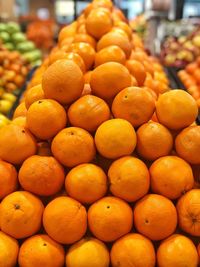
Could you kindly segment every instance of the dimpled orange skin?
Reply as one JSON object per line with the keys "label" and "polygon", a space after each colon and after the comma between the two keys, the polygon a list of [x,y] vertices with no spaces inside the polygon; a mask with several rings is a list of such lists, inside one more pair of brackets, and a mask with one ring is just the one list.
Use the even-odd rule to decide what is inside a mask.
{"label": "dimpled orange skin", "polygon": [[13,124],[9,124],[0,129],[0,157],[1,159],[13,164],[20,164],[27,158],[35,154],[36,152],[36,142],[34,137],[33,136],[27,129],[17,125]]}
{"label": "dimpled orange skin", "polygon": [[25,104],[27,109],[29,108],[32,103],[38,100],[44,99],[45,98],[44,95],[44,90],[43,92],[41,84],[38,84],[38,85],[31,87],[27,92],[25,98]]}
{"label": "dimpled orange skin", "polygon": [[111,46],[106,47],[102,49],[98,52],[96,53],[95,58],[95,67],[96,67],[107,62],[113,61],[111,62],[117,62],[124,65],[126,61],[126,56],[124,52],[120,47],[115,45],[111,45]]}
{"label": "dimpled orange skin", "polygon": [[63,246],[59,244],[52,239],[47,235],[43,234],[39,235],[35,235],[25,240],[22,244],[20,248],[19,255],[18,259],[20,267],[34,267],[38,266],[47,267],[62,267],[64,264],[65,256],[65,252]]}
{"label": "dimpled orange skin", "polygon": [[144,163],[140,160],[134,157],[127,156],[119,159],[113,162],[108,171],[108,175],[110,183],[110,190],[112,194],[124,200],[129,202],[133,202],[139,199],[144,196],[148,192],[150,184],[150,177],[148,169]]}
{"label": "dimpled orange skin", "polygon": [[122,91],[117,94],[112,104],[112,111],[115,118],[120,118],[128,120],[134,127],[140,126],[142,124],[148,121],[152,116],[154,112],[155,108],[155,102],[153,98],[149,92],[142,88],[136,87],[129,87],[122,90]]}
{"label": "dimpled orange skin", "polygon": [[28,237],[36,233],[41,227],[42,216],[44,208],[43,204],[42,204],[41,200],[32,194],[26,191],[16,191],[12,193],[5,197],[1,203],[0,208],[1,219],[0,223],[1,229],[4,232],[17,239],[20,239]]}
{"label": "dimpled orange skin", "polygon": [[136,203],[133,213],[134,215],[134,224],[138,232],[144,235],[154,241],[158,240],[162,240],[170,235],[175,231],[177,224],[177,216],[176,209],[172,202],[168,199],[163,196],[155,194],[148,194]]}
{"label": "dimpled orange skin", "polygon": [[87,229],[87,213],[85,207],[83,206],[77,201],[69,197],[62,196],[64,197],[58,197],[51,201],[46,207],[44,211],[43,218],[43,225],[48,235],[56,241],[62,244],[71,244],[77,241],[82,238],[85,233]]}
{"label": "dimpled orange skin", "polygon": [[48,156],[43,156],[35,155],[30,157],[24,161],[19,171],[19,181],[22,187],[26,190],[35,194],[46,196],[55,194],[59,191],[64,183],[65,175],[64,170],[62,166],[55,158]]}
{"label": "dimpled orange skin", "polygon": [[77,166],[70,170],[66,177],[65,184],[66,191],[69,196],[73,198],[82,203],[90,204],[96,201],[101,198],[106,194],[107,188],[107,179],[106,175],[103,170],[99,167],[93,164],[89,163],[85,164],[81,164]]}
{"label": "dimpled orange skin", "polygon": [[131,76],[128,71],[126,67],[119,63],[115,62],[108,62],[101,65],[94,69],[91,75],[90,83],[92,90],[93,94],[99,96],[100,98],[107,99],[112,99],[118,93],[123,89],[129,86],[131,86]]}
{"label": "dimpled orange skin", "polygon": [[0,231],[0,246],[1,250],[0,257],[0,266],[7,267],[12,267],[16,266],[17,262],[18,255],[19,249],[18,241],[8,235]]}
{"label": "dimpled orange skin", "polygon": [[192,189],[184,195],[178,200],[176,208],[177,208],[179,226],[183,231],[193,236],[195,236],[200,237],[200,223],[199,219],[200,213],[200,189]]}
{"label": "dimpled orange skin", "polygon": [[177,234],[174,234],[162,242],[157,251],[157,256],[158,266],[161,267],[175,267],[173,266],[180,267],[184,266],[193,267],[197,267],[198,265],[198,254],[195,246],[191,240],[185,236]]}
{"label": "dimpled orange skin", "polygon": [[96,130],[100,124],[109,119],[111,115],[110,110],[106,102],[101,99],[98,97],[91,95],[85,95],[80,98],[75,102],[71,105],[68,111],[68,117],[70,122],[73,126],[80,127],[84,129],[92,132]]}
{"label": "dimpled orange skin", "polygon": [[67,117],[66,112],[62,105],[60,105],[57,101],[50,99],[42,99],[44,100],[39,100],[33,103],[29,108],[27,114],[27,126],[32,133],[37,137],[41,139],[45,140],[49,139],[53,137],[61,130],[66,127],[67,121]]}
{"label": "dimpled orange skin", "polygon": [[70,60],[58,60],[50,66],[46,70],[43,75],[42,83],[42,87],[46,98],[51,98],[55,100],[56,100],[62,104],[68,104],[80,97],[83,89],[84,83],[83,74],[78,65],[72,61]]}
{"label": "dimpled orange skin", "polygon": [[99,239],[106,242],[111,242],[130,232],[133,224],[133,214],[131,209],[129,205],[124,201],[118,198],[114,197],[106,197],[99,200],[90,206],[88,213],[88,221],[89,227],[92,233]]}
{"label": "dimpled orange skin", "polygon": [[136,145],[136,136],[135,131],[131,124],[127,121],[122,119],[111,119],[101,124],[98,128],[95,135],[95,141],[96,147],[99,153],[103,156],[107,158],[114,159],[118,158],[122,156],[130,155],[134,150]]}
{"label": "dimpled orange skin", "polygon": [[17,185],[18,181],[17,176],[17,172],[14,166],[9,163],[8,163],[4,161],[0,160],[0,199],[2,199],[7,195],[11,193],[17,189]]}
{"label": "dimpled orange skin", "polygon": [[156,257],[154,247],[151,241],[147,238],[139,234],[135,233],[131,233],[124,236],[117,240],[113,245],[111,251],[111,262],[113,267],[118,267],[116,266],[125,267],[130,267],[134,266],[141,267],[147,266],[150,267],[154,267],[156,262]]}
{"label": "dimpled orange skin", "polygon": [[170,199],[176,199],[186,192],[192,189],[194,185],[194,179],[192,169],[188,163],[182,159],[176,156],[166,156],[160,158],[153,162],[150,168],[151,182],[151,187],[153,192],[159,194],[163,195]]}
{"label": "dimpled orange skin", "polygon": [[56,159],[62,163],[64,165],[68,167],[73,167],[79,164],[84,163],[90,162],[94,157],[96,152],[93,138],[86,130],[76,127],[71,127],[64,129],[57,134],[54,138],[52,142],[51,148],[52,152]]}

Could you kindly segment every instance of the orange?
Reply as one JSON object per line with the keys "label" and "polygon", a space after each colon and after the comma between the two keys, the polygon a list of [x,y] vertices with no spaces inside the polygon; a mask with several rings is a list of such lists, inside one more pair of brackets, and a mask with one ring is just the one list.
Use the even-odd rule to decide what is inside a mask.
{"label": "orange", "polygon": [[17,183],[18,181],[17,176],[17,172],[14,166],[11,164],[4,161],[0,160],[0,199],[4,199],[3,198],[17,189]]}
{"label": "orange", "polygon": [[20,164],[27,158],[35,154],[36,152],[36,143],[34,138],[31,134],[27,129],[17,125],[13,124],[9,124],[0,129],[0,157],[1,159],[13,164]]}
{"label": "orange", "polygon": [[84,267],[88,266],[97,267],[109,267],[110,259],[109,252],[107,248],[104,243],[97,239],[93,238],[84,238],[71,246],[68,251],[66,257],[66,266],[71,267]]}
{"label": "orange", "polygon": [[143,60],[142,63],[146,71],[146,72],[150,73],[153,78],[154,76],[154,71],[152,63],[148,60],[146,59],[147,60]]}
{"label": "orange", "polygon": [[134,214],[134,220],[135,226],[138,232],[144,235],[152,240],[161,240],[169,236],[175,231],[177,223],[177,217],[176,208],[170,200],[163,196],[155,194],[148,194],[136,203],[133,214]]}
{"label": "orange", "polygon": [[[194,73],[197,68],[198,70],[198,64],[195,62],[191,62],[193,63],[188,64],[185,69],[189,74],[193,74]],[[181,74],[181,71],[180,72]]]}
{"label": "orange", "polygon": [[50,65],[56,61],[58,60],[65,59],[66,59],[66,52],[63,50],[59,49],[55,51],[53,49],[49,56],[49,65]]}
{"label": "orange", "polygon": [[97,39],[99,39],[105,34],[111,30],[112,26],[112,21],[110,12],[107,9],[103,8],[98,8],[91,10],[91,11],[87,17],[86,20],[86,29],[88,33],[92,36]]}
{"label": "orange", "polygon": [[39,266],[48,267],[63,267],[65,259],[65,252],[63,247],[52,239],[47,235],[42,234],[40,235],[35,235],[25,240],[22,244],[20,248],[18,261],[20,266],[21,267],[34,267]]}
{"label": "orange", "polygon": [[115,45],[111,45],[111,46],[106,47],[102,49],[98,52],[96,53],[95,58],[95,65],[96,67],[107,62],[116,62],[120,63],[124,65],[126,61],[126,56],[124,52],[120,47]]}
{"label": "orange", "polygon": [[114,241],[124,235],[130,232],[133,224],[133,214],[131,209],[129,205],[124,201],[118,198],[114,197],[106,197],[99,200],[91,205],[88,211],[88,221],[89,227],[93,235],[99,239],[103,241],[108,242]]}
{"label": "orange", "polygon": [[13,116],[13,118],[16,118],[20,116],[26,116],[27,110],[25,103],[26,102],[23,102],[19,104],[15,110]]}
{"label": "orange", "polygon": [[197,267],[198,265],[198,254],[195,246],[191,240],[187,237],[182,235],[176,234],[171,236],[162,242],[157,251],[157,256],[158,266],[161,267],[180,267],[184,266]]}
{"label": "orange", "polygon": [[30,236],[34,234],[40,229],[41,225],[41,221],[44,207],[40,199],[28,192],[24,191],[17,191],[10,194],[3,199],[0,206],[0,210],[1,218],[0,222],[1,230],[6,233],[15,238],[20,239]]}
{"label": "orange", "polygon": [[199,218],[200,214],[200,189],[194,189],[189,191],[179,199],[176,206],[178,215],[179,226],[182,230],[191,235],[194,236],[200,237],[200,222]]}
{"label": "orange", "polygon": [[27,114],[27,126],[32,133],[37,137],[41,139],[49,139],[53,137],[61,130],[66,126],[67,120],[66,112],[65,110],[57,101],[49,99],[42,99],[44,100],[39,100],[33,103],[29,108]]}
{"label": "orange", "polygon": [[129,87],[124,89],[116,95],[112,104],[112,112],[115,118],[120,118],[125,119],[128,121],[135,127],[139,126],[144,123],[148,121],[152,116],[154,112],[155,108],[155,101],[150,93],[146,90],[142,88],[136,87]]}
{"label": "orange", "polygon": [[73,52],[79,54],[82,58],[85,64],[86,70],[90,70],[94,62],[95,56],[95,51],[93,47],[88,43],[82,42],[79,42],[71,44],[67,50],[67,52]]}
{"label": "orange", "polygon": [[24,127],[24,128],[27,127],[26,122],[26,117],[22,116],[20,116],[16,118],[11,121],[11,123],[12,123],[19,126]]}
{"label": "orange", "polygon": [[148,169],[144,163],[140,160],[134,157],[127,156],[116,160],[111,165],[108,171],[108,175],[110,187],[110,190],[113,195],[122,199],[129,202],[133,202],[137,200],[146,195],[149,189],[150,185],[150,177]]}
{"label": "orange", "polygon": [[63,27],[59,33],[58,40],[59,44],[60,43],[66,38],[69,37],[73,37],[75,35],[77,27],[77,22],[74,22],[69,25],[64,27]]}
{"label": "orange", "polygon": [[114,26],[119,28],[126,32],[126,33],[131,41],[132,38],[132,30],[130,26],[126,23],[122,21],[115,21]]}
{"label": "orange", "polygon": [[122,35],[118,30],[118,32],[114,31],[110,32],[109,32],[103,36],[102,37],[97,44],[97,51],[98,51],[104,48],[112,45],[116,45],[120,47],[124,52],[125,53],[127,58],[129,58],[131,54],[132,47],[130,42],[127,36]]}
{"label": "orange", "polygon": [[156,112],[159,122],[171,129],[177,130],[188,126],[194,122],[198,114],[198,108],[196,103],[192,96],[190,95],[186,92],[182,90],[172,90],[170,91],[165,93],[161,95],[160,96],[156,104]]}
{"label": "orange", "polygon": [[95,131],[101,123],[102,123],[110,118],[110,111],[108,106],[105,101],[98,97],[91,95],[85,95],[80,98],[75,102],[71,105],[68,111],[68,117],[71,124],[71,125],[82,128],[89,131]]}
{"label": "orange", "polygon": [[33,155],[35,156],[30,157],[24,161],[19,171],[19,181],[22,187],[26,190],[32,193],[45,196],[53,195],[59,191],[64,183],[65,175],[63,167],[59,163],[54,157],[45,156]]}
{"label": "orange", "polygon": [[74,38],[73,42],[75,43],[76,42],[84,42],[90,44],[95,50],[96,46],[96,41],[93,37],[88,34],[84,33],[79,33],[75,35]]}
{"label": "orange", "polygon": [[84,83],[86,84],[90,84],[91,75],[92,71],[87,71],[84,75]]}
{"label": "orange", "polygon": [[0,258],[0,266],[5,267],[13,267],[17,265],[17,260],[18,256],[19,248],[18,242],[13,238],[0,231],[0,245],[1,249]]}
{"label": "orange", "polygon": [[42,88],[41,84],[39,84],[35,86],[30,88],[27,92],[25,98],[25,103],[27,110],[30,106],[30,105],[36,101],[40,100],[45,98],[43,89]]}
{"label": "orange", "polygon": [[150,160],[154,160],[160,157],[168,155],[171,151],[173,146],[173,139],[172,135],[168,129],[160,123],[152,121],[150,121],[140,126],[140,127],[137,131],[137,151],[139,155],[146,159]]}
{"label": "orange", "polygon": [[131,59],[126,61],[126,66],[130,72],[136,79],[139,86],[143,86],[144,83],[146,78],[146,71],[143,65],[143,64],[138,61]]}
{"label": "orange", "polygon": [[200,164],[200,126],[190,126],[181,131],[177,136],[175,142],[175,146],[177,154],[184,159],[190,163],[195,164]]}
{"label": "orange", "polygon": [[66,191],[69,196],[73,198],[82,203],[90,204],[96,201],[101,198],[106,194],[107,190],[107,179],[106,175],[102,169],[94,164],[86,163],[87,164],[82,164],[77,166],[70,170],[66,177],[65,184]]}
{"label": "orange", "polygon": [[192,189],[194,185],[194,179],[192,169],[189,164],[182,159],[176,156],[166,156],[158,159],[152,164],[150,168],[151,182],[151,187],[153,192],[164,196],[170,199],[174,199],[179,198],[183,194],[188,191]]}
{"label": "orange", "polygon": [[48,235],[56,241],[63,244],[70,244],[75,242],[82,238],[86,231],[87,227],[87,213],[85,207],[83,206],[77,201],[69,197],[61,196],[63,197],[58,197],[51,201],[46,207],[44,211],[43,218],[43,225]]}
{"label": "orange", "polygon": [[93,138],[86,130],[76,127],[71,127],[64,129],[57,134],[53,140],[51,146],[52,152],[56,159],[58,160],[64,165],[68,167],[73,167],[82,163],[86,163],[91,161],[94,158],[95,154],[95,147]]}
{"label": "orange", "polygon": [[68,104],[72,102],[81,96],[81,91],[82,93],[84,83],[83,79],[83,75],[78,65],[74,62],[70,60],[60,60],[58,61],[57,61],[47,68],[43,75],[42,83],[42,87],[46,98],[50,98],[54,99],[63,104]]}
{"label": "orange", "polygon": [[154,267],[155,265],[156,260],[155,251],[153,245],[150,240],[145,237],[141,235],[136,233],[134,233],[126,235],[115,242],[112,247],[111,252],[111,259],[112,265],[113,267],[117,266],[124,267],[132,267],[130,266],[145,267],[143,266]]}
{"label": "orange", "polygon": [[111,119],[101,124],[98,128],[95,135],[95,141],[96,147],[99,153],[106,158],[115,159],[119,157],[129,155],[134,151],[136,144],[136,136],[135,131],[131,124],[127,121],[122,119]]}
{"label": "orange", "polygon": [[[67,47],[73,43],[75,35],[74,36],[68,37],[64,39],[63,40],[59,45],[60,47],[60,51],[66,51],[67,48],[69,48]],[[51,53],[50,55],[50,59],[49,57],[51,63]],[[55,52],[59,52],[59,48],[58,50]],[[52,57],[53,58],[54,58],[53,54]],[[53,50],[52,51],[53,53]]]}
{"label": "orange", "polygon": [[91,75],[91,78],[90,83],[93,94],[98,96],[104,99],[112,99],[118,93],[123,89],[131,85],[131,76],[125,66],[117,62],[108,62],[101,65],[94,69]]}

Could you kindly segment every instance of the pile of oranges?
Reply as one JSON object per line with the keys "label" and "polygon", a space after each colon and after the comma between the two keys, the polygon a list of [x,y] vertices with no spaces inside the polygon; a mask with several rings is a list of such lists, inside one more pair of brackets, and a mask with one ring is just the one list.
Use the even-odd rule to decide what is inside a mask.
{"label": "pile of oranges", "polygon": [[94,0],[75,22],[61,30],[58,44],[36,73],[27,90],[23,100],[16,110],[13,121],[8,125],[0,129],[0,248],[0,266],[46,267],[127,267],[131,266],[144,267],[169,267],[198,266],[200,250],[199,240],[200,234],[200,186],[198,182],[200,175],[200,126],[195,125],[198,109],[195,99],[183,90],[169,90],[168,82],[161,66],[144,52],[142,45],[137,45],[126,20],[120,10],[114,8],[110,0]]}
{"label": "pile of oranges", "polygon": [[185,69],[178,72],[178,76],[183,84],[187,90],[194,98],[196,100],[199,107],[200,109],[200,57],[198,57],[195,62],[193,62],[187,65]]}

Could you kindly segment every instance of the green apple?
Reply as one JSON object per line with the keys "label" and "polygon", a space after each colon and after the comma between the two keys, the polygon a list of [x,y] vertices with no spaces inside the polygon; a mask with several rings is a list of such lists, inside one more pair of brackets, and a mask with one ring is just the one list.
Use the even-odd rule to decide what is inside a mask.
{"label": "green apple", "polygon": [[9,93],[5,93],[2,95],[2,99],[7,100],[12,103],[14,103],[15,102],[17,98],[14,94]]}
{"label": "green apple", "polygon": [[8,113],[11,109],[13,105],[14,104],[7,100],[0,100],[0,112],[4,114],[8,114]]}

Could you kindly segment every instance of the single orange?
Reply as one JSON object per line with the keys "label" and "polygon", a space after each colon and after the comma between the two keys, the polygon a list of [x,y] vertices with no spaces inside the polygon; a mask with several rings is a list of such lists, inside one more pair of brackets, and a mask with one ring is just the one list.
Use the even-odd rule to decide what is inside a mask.
{"label": "single orange", "polygon": [[86,163],[91,161],[94,158],[95,154],[95,147],[93,138],[86,130],[76,127],[71,127],[64,129],[57,134],[53,140],[51,146],[52,152],[56,159],[58,160],[64,165],[68,167],[73,167],[82,163]]}
{"label": "single orange", "polygon": [[67,252],[66,259],[66,266],[71,267],[77,266],[78,267],[84,267],[88,266],[97,267],[109,267],[110,259],[109,251],[108,250],[104,243],[99,240],[94,238],[90,238],[86,237],[86,238],[82,239],[76,243],[71,246]]}
{"label": "single orange", "polygon": [[200,210],[200,189],[194,189],[189,191],[178,200],[176,208],[177,208],[179,226],[182,230],[191,235],[199,237],[200,235],[200,222],[199,218]]}
{"label": "single orange", "polygon": [[47,69],[44,73],[42,81],[42,86],[46,98],[54,99],[63,104],[68,104],[79,98],[83,89],[84,81],[82,72],[79,67],[76,63],[70,60],[59,60],[54,63],[50,66]]}
{"label": "single orange", "polygon": [[74,22],[69,25],[64,27],[63,27],[59,33],[58,40],[59,44],[60,43],[66,38],[69,37],[73,37],[75,35],[77,28],[77,22]]}
{"label": "single orange", "polygon": [[98,127],[100,124],[109,119],[110,119],[110,111],[108,106],[105,101],[98,97],[91,95],[85,95],[80,98],[71,105],[68,111],[68,117],[71,124],[71,125],[82,128],[89,131],[95,131]]}
{"label": "single orange", "polygon": [[93,164],[88,163],[86,164],[82,164],[77,166],[70,170],[66,177],[65,184],[66,191],[69,196],[73,198],[82,203],[90,204],[96,201],[101,198],[106,194],[107,188],[107,178],[103,170],[99,167]]}
{"label": "single orange", "polygon": [[75,242],[81,239],[85,233],[87,229],[87,213],[85,207],[83,206],[77,201],[69,197],[62,196],[54,199],[47,205],[44,211],[43,218],[43,225],[48,235],[56,241],[63,244],[70,244]]}
{"label": "single orange", "polygon": [[200,126],[190,126],[181,131],[177,136],[175,140],[175,146],[177,154],[188,162],[192,164],[200,164]]}
{"label": "single orange", "polygon": [[192,169],[189,164],[182,159],[176,156],[166,156],[158,159],[152,164],[150,168],[151,182],[151,187],[153,192],[164,196],[170,199],[176,199],[186,192],[192,189],[194,185],[194,179]]}
{"label": "single orange", "polygon": [[95,50],[96,46],[96,41],[93,37],[88,34],[84,33],[79,33],[75,35],[74,38],[73,42],[84,42],[90,44]]}
{"label": "single orange", "polygon": [[195,246],[191,240],[187,237],[182,235],[176,234],[174,234],[162,242],[157,251],[157,256],[158,266],[161,267],[169,267],[180,266],[184,264],[185,266],[196,267],[198,266],[198,254]]}
{"label": "single orange", "polygon": [[131,59],[126,61],[126,66],[130,72],[136,79],[139,86],[143,86],[146,78],[146,71],[143,65],[143,64],[138,61]]}
{"label": "single orange", "polygon": [[130,232],[133,224],[133,214],[131,209],[129,205],[124,201],[118,198],[114,197],[106,197],[99,200],[90,206],[88,213],[88,221],[89,227],[94,236],[103,241],[107,242],[114,241],[124,235]]}
{"label": "single orange", "polygon": [[21,102],[17,107],[14,112],[13,116],[13,120],[14,119],[20,116],[26,116],[27,110],[25,103],[26,102]]}
{"label": "single orange", "polygon": [[119,28],[125,31],[131,41],[132,38],[132,30],[131,28],[126,22],[122,21],[115,21],[114,26]]}
{"label": "single orange", "polygon": [[110,12],[107,9],[103,8],[96,8],[92,10],[91,11],[87,17],[85,23],[87,32],[96,39],[99,39],[104,35],[111,30],[112,26],[112,21]]}
{"label": "single orange", "polygon": [[156,111],[158,119],[162,124],[171,129],[177,130],[188,126],[194,122],[198,114],[198,108],[196,103],[192,96],[190,95],[186,92],[182,90],[172,90],[170,91],[165,93],[159,96],[158,100],[156,104]]}
{"label": "single orange", "polygon": [[41,225],[41,221],[44,208],[43,204],[42,204],[41,200],[32,194],[26,191],[17,191],[10,194],[5,197],[2,201],[0,207],[0,212],[1,216],[0,225],[2,231],[17,239],[21,239],[30,236],[34,234],[40,229]]}
{"label": "single orange", "polygon": [[2,199],[9,194],[13,192],[17,189],[17,183],[18,181],[17,176],[17,172],[14,166],[11,164],[4,161],[0,160],[0,199]]}
{"label": "single orange", "polygon": [[127,121],[123,119],[112,119],[107,121],[106,121],[99,126],[96,132],[95,137],[95,141],[96,147],[99,153],[103,156],[107,158],[114,159],[118,158],[122,156],[130,155],[134,151],[136,144],[136,136],[135,131],[131,124]]}
{"label": "single orange", "polygon": [[143,88],[135,87],[129,87],[124,89],[116,95],[112,104],[112,112],[115,118],[120,118],[125,119],[128,121],[135,127],[139,126],[144,123],[148,121],[152,116],[154,112],[155,108],[155,101],[152,96],[148,91]]}
{"label": "single orange", "polygon": [[118,93],[123,89],[131,85],[131,76],[128,71],[126,67],[121,64],[117,62],[108,62],[101,65],[94,69],[91,75],[91,77],[90,83],[92,90],[93,94],[94,94],[104,99],[112,99]]}
{"label": "single orange", "polygon": [[11,124],[5,126],[0,129],[0,157],[1,159],[13,164],[20,164],[27,158],[35,154],[36,152],[36,142],[34,138],[30,132],[27,129],[15,124],[11,123]]}
{"label": "single orange", "polygon": [[132,266],[142,267],[146,266],[150,267],[154,267],[155,266],[156,258],[154,247],[151,241],[147,238],[139,234],[135,233],[131,233],[126,235],[115,242],[112,247],[111,252],[111,260],[112,266],[116,266],[125,267],[131,266],[130,264],[134,265]]}
{"label": "single orange", "polygon": [[19,181],[22,187],[26,190],[35,194],[46,196],[52,195],[57,193],[62,187],[64,183],[65,175],[63,167],[59,163],[55,158],[48,156],[43,156],[35,155],[30,157],[24,161],[19,171]]}
{"label": "single orange", "polygon": [[14,124],[22,127],[25,128],[27,127],[26,121],[26,117],[22,116],[20,116],[16,118],[11,121],[11,123],[13,123]]}
{"label": "single orange", "polygon": [[134,157],[127,156],[116,160],[111,165],[108,171],[108,175],[110,187],[110,190],[113,195],[122,199],[129,202],[133,202],[137,200],[146,195],[149,189],[150,185],[150,177],[148,169],[144,163],[140,160]]}
{"label": "single orange", "polygon": [[111,46],[106,47],[102,49],[98,52],[96,53],[95,58],[95,67],[96,67],[107,62],[116,62],[120,63],[124,65],[126,61],[126,56],[124,52],[120,47],[115,45],[111,45]]}
{"label": "single orange", "polygon": [[40,100],[45,98],[43,88],[42,90],[42,85],[40,84],[37,85],[29,89],[26,94],[25,99],[25,103],[27,110],[30,106],[30,105],[36,101]]}
{"label": "single orange", "polygon": [[154,160],[160,157],[164,156],[169,155],[173,147],[173,139],[172,135],[168,129],[160,123],[152,121],[150,121],[140,126],[140,127],[137,131],[137,151],[139,155],[148,160]]}
{"label": "single orange", "polygon": [[163,196],[155,194],[148,194],[136,203],[133,214],[134,214],[134,223],[136,228],[138,232],[144,235],[154,241],[163,239],[174,233],[177,225],[177,217],[176,208],[170,200]]}
{"label": "single orange", "polygon": [[53,137],[61,130],[66,126],[67,121],[67,117],[65,109],[60,105],[57,101],[49,99],[42,99],[44,100],[39,100],[33,103],[29,108],[27,114],[27,126],[30,131],[37,137],[44,140],[49,139]]}

